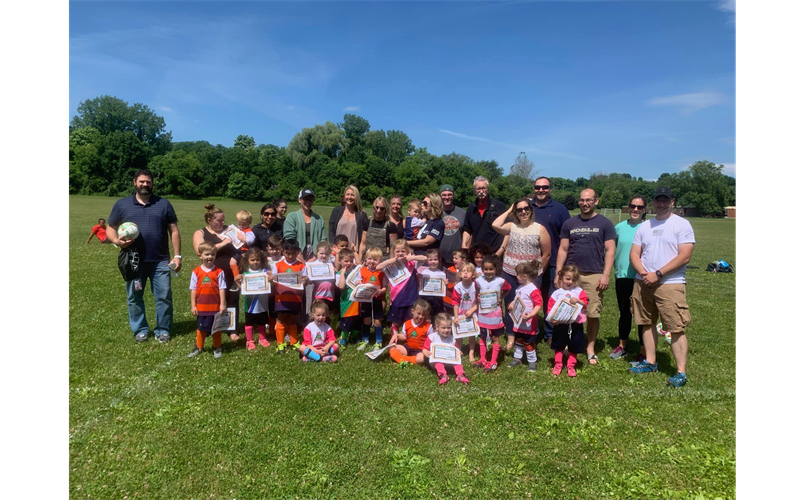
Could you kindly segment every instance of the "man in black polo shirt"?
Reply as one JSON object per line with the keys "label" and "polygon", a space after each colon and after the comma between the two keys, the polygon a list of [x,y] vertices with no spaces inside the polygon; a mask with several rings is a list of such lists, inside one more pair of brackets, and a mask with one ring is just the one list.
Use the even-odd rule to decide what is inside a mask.
{"label": "man in black polo shirt", "polygon": [[140,234],[139,238],[141,247],[139,269],[139,277],[126,282],[129,319],[130,326],[137,342],[145,342],[148,338],[149,326],[146,319],[143,298],[146,280],[150,279],[156,307],[156,324],[153,335],[162,343],[170,342],[170,332],[173,320],[172,295],[170,277],[168,238],[170,238],[174,254],[172,261],[177,272],[181,267],[181,241],[175,211],[168,200],[152,195],[153,176],[149,170],[139,170],[134,177],[135,194],[117,201],[114,206],[108,220],[107,236],[111,242],[122,248],[128,247],[136,241],[118,237],[117,230],[123,222],[133,222],[138,226]]}
{"label": "man in black polo shirt", "polygon": [[467,208],[462,230],[464,233],[462,247],[466,248],[479,243],[488,243],[499,257],[506,251],[502,245],[505,237],[492,229],[492,223],[498,216],[506,211],[509,207],[502,202],[489,197],[489,182],[484,176],[477,176],[474,181],[474,187],[476,194],[476,201]]}

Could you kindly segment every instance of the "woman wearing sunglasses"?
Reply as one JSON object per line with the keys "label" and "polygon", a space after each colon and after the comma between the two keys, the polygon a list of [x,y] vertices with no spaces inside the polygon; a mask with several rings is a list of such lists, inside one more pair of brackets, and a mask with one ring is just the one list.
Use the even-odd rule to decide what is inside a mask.
{"label": "woman wearing sunglasses", "polygon": [[255,241],[254,245],[267,252],[268,239],[274,234],[279,234],[281,237],[283,233],[283,224],[278,217],[278,210],[275,205],[271,203],[266,203],[261,209],[260,214],[262,222],[253,226],[252,230],[255,236]]}
{"label": "woman wearing sunglasses", "polygon": [[433,192],[424,197],[421,203],[422,211],[422,215],[425,220],[425,224],[420,229],[415,239],[408,243],[416,255],[426,255],[427,250],[434,248],[438,249],[444,234],[445,225],[442,217],[443,211],[441,197]]}
{"label": "woman wearing sunglasses", "polygon": [[392,242],[391,238],[393,234],[396,240],[396,226],[390,221],[389,214],[389,204],[385,197],[379,196],[374,201],[372,205],[372,212],[373,216],[364,230],[360,238],[360,254],[363,255],[364,251],[368,248],[376,247],[383,251],[382,261],[388,260]]}

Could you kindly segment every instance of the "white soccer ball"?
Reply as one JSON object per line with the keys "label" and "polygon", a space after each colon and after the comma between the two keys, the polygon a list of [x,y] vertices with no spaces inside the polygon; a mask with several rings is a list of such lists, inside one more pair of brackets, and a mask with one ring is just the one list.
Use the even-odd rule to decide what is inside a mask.
{"label": "white soccer ball", "polygon": [[118,229],[118,237],[126,239],[135,240],[139,235],[139,228],[135,223],[131,222],[123,222]]}

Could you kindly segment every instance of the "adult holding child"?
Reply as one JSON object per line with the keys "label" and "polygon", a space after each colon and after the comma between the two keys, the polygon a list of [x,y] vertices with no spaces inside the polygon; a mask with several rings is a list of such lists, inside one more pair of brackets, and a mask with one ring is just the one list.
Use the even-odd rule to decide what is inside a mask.
{"label": "adult holding child", "polygon": [[[516,266],[536,260],[542,263],[549,262],[551,255],[551,239],[545,227],[534,221],[534,211],[529,199],[524,197],[516,201],[508,210],[497,217],[492,223],[492,227],[498,234],[510,236],[503,257],[503,278],[512,286],[505,299],[506,306],[514,301],[518,285]],[[505,315],[504,319],[508,340],[506,347],[507,352],[514,346],[514,326],[510,315]],[[513,222],[510,218],[514,215]]]}
{"label": "adult holding child", "polygon": [[421,202],[422,212],[425,223],[420,229],[415,239],[408,242],[409,246],[413,249],[416,255],[426,255],[427,250],[434,248],[438,250],[444,234],[444,229],[445,225],[442,216],[443,211],[441,198],[433,192],[424,197]]}
{"label": "adult holding child", "polygon": [[268,251],[268,239],[275,234],[283,235],[283,224],[278,217],[278,210],[274,204],[270,203],[266,203],[261,209],[260,213],[262,222],[252,227],[252,231],[255,237],[254,245],[264,251]]}
{"label": "adult holding child", "polygon": [[[369,220],[362,207],[360,193],[358,189],[355,185],[350,185],[345,188],[341,198],[341,206],[335,208],[331,213],[329,220],[328,240],[331,245],[335,245],[335,237],[339,234],[344,234],[349,240],[350,246],[353,250],[357,250],[361,248],[362,239],[365,235],[369,224]],[[359,251],[359,263],[362,255]]]}
{"label": "adult holding child", "polygon": [[368,222],[360,238],[360,249],[359,253],[363,255],[366,249],[374,247],[378,248],[383,252],[382,261],[388,260],[392,242],[391,235],[396,236],[396,229],[390,221],[388,216],[389,210],[389,205],[387,201],[384,197],[380,196],[373,201],[372,208],[373,217]]}

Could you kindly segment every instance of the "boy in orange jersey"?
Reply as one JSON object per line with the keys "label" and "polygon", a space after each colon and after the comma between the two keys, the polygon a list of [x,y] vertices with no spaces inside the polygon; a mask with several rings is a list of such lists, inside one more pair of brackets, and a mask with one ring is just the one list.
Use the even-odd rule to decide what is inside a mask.
{"label": "boy in orange jersey", "polygon": [[425,365],[425,357],[422,351],[428,337],[433,331],[430,320],[431,307],[426,300],[420,298],[416,300],[411,309],[412,318],[403,324],[402,332],[393,336],[390,343],[397,344],[390,348],[389,352],[391,359],[400,364],[404,362]]}
{"label": "boy in orange jersey", "polygon": [[350,274],[355,265],[354,260],[354,252],[350,249],[346,248],[338,251],[338,261],[340,269],[336,272],[336,281],[337,287],[340,291],[340,308],[341,318],[339,322],[340,337],[339,344],[343,346],[347,345],[352,332],[358,332],[361,319],[360,316],[360,303],[349,300],[350,294],[350,290],[346,282],[346,276]]}
{"label": "boy in orange jersey", "polygon": [[[190,281],[191,299],[191,313],[197,317],[197,326],[196,345],[187,358],[193,358],[202,352],[205,340],[212,330],[215,313],[226,311],[226,282],[224,272],[221,268],[216,267],[214,263],[217,253],[215,246],[207,242],[201,242],[198,246],[198,250],[201,255],[202,264],[193,270]],[[221,332],[215,332],[213,336],[213,348],[214,358],[222,357],[221,342]]]}
{"label": "boy in orange jersey", "polygon": [[[301,250],[297,239],[283,241],[283,259],[275,263],[271,263],[274,280],[277,288],[275,306],[278,316],[276,324],[276,337],[278,342],[277,353],[285,353],[290,352],[288,344],[284,344],[284,337],[287,330],[290,338],[290,344],[298,348],[297,329],[298,316],[302,309],[302,301],[304,294],[304,286],[307,282],[307,277],[305,273],[306,267],[305,262],[298,260]],[[291,287],[279,283],[277,274],[291,274],[293,273],[300,275],[301,288]]]}
{"label": "boy in orange jersey", "polygon": [[360,313],[363,319],[362,334],[362,340],[356,349],[362,351],[368,346],[370,329],[374,328],[376,343],[372,350],[382,349],[382,322],[384,318],[383,300],[387,291],[387,279],[384,272],[376,269],[383,255],[383,251],[376,247],[372,247],[365,251],[364,266],[360,268],[362,283],[374,285],[379,287],[374,296],[372,302],[365,302],[360,304]]}

